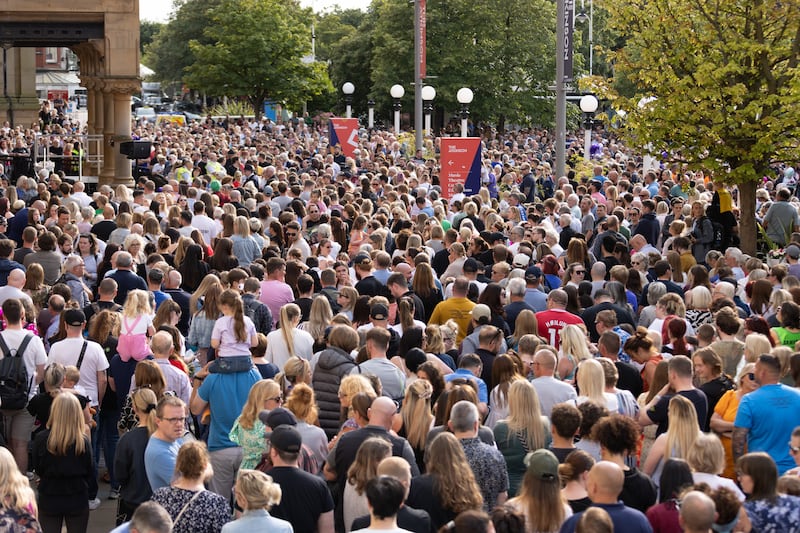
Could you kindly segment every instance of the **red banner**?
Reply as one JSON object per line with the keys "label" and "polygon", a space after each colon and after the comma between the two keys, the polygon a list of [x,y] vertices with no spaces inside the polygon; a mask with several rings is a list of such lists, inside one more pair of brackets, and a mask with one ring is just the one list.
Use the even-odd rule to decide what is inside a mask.
{"label": "red banner", "polygon": [[330,142],[331,146],[340,145],[343,154],[347,157],[354,157],[354,151],[358,146],[358,136],[359,124],[357,118],[330,118]]}
{"label": "red banner", "polygon": [[426,76],[426,0],[418,0],[420,9],[420,18],[419,22],[420,34],[420,56],[418,60],[420,64],[420,76],[423,80]]}
{"label": "red banner", "polygon": [[440,163],[441,167],[440,182],[443,197],[449,200],[454,194],[453,187],[460,182],[464,187],[464,194],[468,196],[477,194],[480,188],[481,178],[480,138],[441,138],[441,150]]}

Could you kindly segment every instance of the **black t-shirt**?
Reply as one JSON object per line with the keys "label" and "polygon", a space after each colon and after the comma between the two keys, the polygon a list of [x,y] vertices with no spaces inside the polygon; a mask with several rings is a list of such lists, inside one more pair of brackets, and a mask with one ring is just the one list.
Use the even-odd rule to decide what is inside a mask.
{"label": "black t-shirt", "polygon": [[434,479],[430,474],[412,478],[408,499],[407,497],[406,504],[416,509],[424,510],[429,514],[431,521],[431,531],[437,531],[444,525],[455,518],[457,513],[443,507],[439,496],[435,494],[434,483]]}
{"label": "black t-shirt", "polygon": [[110,234],[117,228],[116,223],[112,220],[103,220],[93,225],[91,229],[91,233],[95,235],[99,239],[104,242],[108,241]]}
{"label": "black t-shirt", "polygon": [[282,493],[281,502],[270,509],[270,514],[274,517],[289,521],[292,525],[295,533],[316,533],[319,516],[334,509],[334,503],[325,481],[302,470],[292,467],[274,467],[268,473],[281,488]]}
{"label": "black t-shirt", "polygon": [[[560,463],[564,463],[568,455],[577,449],[576,447],[568,448],[555,448],[551,446],[549,449],[557,458]],[[577,512],[579,511],[574,511]]]}
{"label": "black t-shirt", "polygon": [[634,467],[624,472],[624,483],[622,492],[620,494],[619,498],[626,506],[631,507],[645,513],[647,509],[656,503],[657,493],[656,488],[651,478]]}
{"label": "black t-shirt", "polygon": [[381,295],[385,295],[387,291],[382,283],[378,279],[371,275],[369,275],[356,283],[355,288],[359,293],[362,296],[366,295],[371,297]]}
{"label": "black t-shirt", "polygon": [[582,498],[577,500],[568,500],[568,503],[572,509],[573,513],[579,513],[584,511],[592,505],[592,501],[587,497]]}
{"label": "black t-shirt", "polygon": [[[414,509],[407,506],[402,506],[397,513],[397,524],[398,528],[417,533],[428,533],[431,531],[430,518],[426,511]],[[371,520],[369,514],[358,518],[353,521],[351,531],[355,531],[368,528],[370,526]]]}
{"label": "black t-shirt", "polygon": [[709,381],[700,386],[700,390],[706,395],[708,406],[706,418],[705,427],[708,428],[710,424],[710,419],[714,411],[716,405],[724,393],[734,388],[733,383],[727,376],[723,375],[715,379]]}
{"label": "black t-shirt", "polygon": [[617,388],[624,390],[630,391],[634,398],[638,398],[643,390],[643,382],[640,372],[630,364],[620,361],[615,361],[615,365],[618,371],[619,378],[618,376]]}
{"label": "black t-shirt", "polygon": [[[708,431],[707,427],[708,411],[709,413],[708,401],[704,392],[698,388],[685,391],[681,391],[677,393],[685,397],[691,401],[696,409],[701,431]],[[660,435],[668,430],[668,410],[669,402],[673,395],[664,395],[647,413],[650,420],[658,424],[656,436]]]}

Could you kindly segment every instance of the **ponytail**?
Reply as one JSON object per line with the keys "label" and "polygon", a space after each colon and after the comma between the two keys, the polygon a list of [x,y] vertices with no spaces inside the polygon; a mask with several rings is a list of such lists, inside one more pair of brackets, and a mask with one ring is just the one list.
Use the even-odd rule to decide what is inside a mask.
{"label": "ponytail", "polygon": [[229,307],[234,310],[233,321],[235,338],[241,342],[245,342],[249,340],[247,334],[244,318],[243,303],[241,297],[234,291],[230,289],[225,289],[220,296],[219,304]]}
{"label": "ponytail", "polygon": [[402,327],[403,332],[415,326],[414,319],[414,302],[409,298],[401,298],[398,303],[398,308],[399,322]]}
{"label": "ponytail", "polygon": [[156,431],[157,427],[155,418],[155,414],[158,400],[154,391],[148,388],[140,388],[131,393],[131,402],[133,406],[139,414],[140,422],[145,424],[151,436]]}
{"label": "ponytail", "polygon": [[287,304],[281,308],[280,313],[279,325],[290,357],[295,357],[294,342],[294,327],[291,322],[293,320],[301,315],[300,308],[295,304]]}

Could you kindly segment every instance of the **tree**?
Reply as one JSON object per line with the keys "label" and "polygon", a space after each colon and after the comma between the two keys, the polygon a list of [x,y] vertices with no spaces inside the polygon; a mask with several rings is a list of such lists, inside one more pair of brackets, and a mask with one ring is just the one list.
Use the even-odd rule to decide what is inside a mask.
{"label": "tree", "polygon": [[332,89],[325,66],[309,60],[311,51],[310,10],[301,8],[297,0],[222,0],[209,13],[210,22],[203,31],[204,40],[191,40],[188,45],[196,60],[186,70],[186,82],[191,86],[217,96],[240,97],[250,102],[259,116],[267,100],[298,107],[307,99]]}
{"label": "tree", "polygon": [[156,34],[165,26],[163,23],[145,20],[140,22],[140,53],[144,55],[146,47],[148,47],[152,42]]}
{"label": "tree", "polygon": [[[800,68],[800,0],[769,2],[762,0],[606,0],[605,4],[611,15],[609,22],[625,39],[624,46],[612,55],[617,69],[634,82],[640,91],[632,98],[616,98],[615,107],[628,111],[628,140],[640,146],[651,144],[656,152],[666,152],[672,160],[712,172],[715,180],[738,185],[740,208],[740,232],[743,252],[754,254],[756,249],[755,190],[761,177],[775,173],[772,166],[796,159],[800,134]],[[656,97],[642,106],[637,105],[641,97]]]}

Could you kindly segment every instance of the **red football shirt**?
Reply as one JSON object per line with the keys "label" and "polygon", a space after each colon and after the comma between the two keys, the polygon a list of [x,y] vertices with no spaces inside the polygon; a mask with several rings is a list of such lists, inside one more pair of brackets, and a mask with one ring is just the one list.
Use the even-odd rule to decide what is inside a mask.
{"label": "red football shirt", "polygon": [[566,326],[571,324],[576,325],[584,325],[583,321],[580,317],[561,309],[551,309],[536,313],[536,317],[538,324],[538,330],[539,336],[543,338],[552,346],[558,350],[560,346],[560,332]]}

